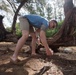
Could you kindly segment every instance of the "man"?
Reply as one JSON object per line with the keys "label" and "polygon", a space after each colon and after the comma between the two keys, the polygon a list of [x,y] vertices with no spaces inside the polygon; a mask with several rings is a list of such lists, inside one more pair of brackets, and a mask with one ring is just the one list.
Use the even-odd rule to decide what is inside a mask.
{"label": "man", "polygon": [[21,49],[25,43],[29,35],[29,32],[32,37],[32,44],[31,42],[32,51],[31,55],[36,55],[35,51],[36,47],[36,42],[37,38],[36,40],[36,34],[35,34],[37,30],[39,32],[40,38],[41,41],[46,50],[46,55],[49,56],[53,55],[53,53],[52,49],[50,49],[47,42],[46,37],[45,31],[49,28],[51,29],[56,27],[57,26],[57,22],[54,20],[53,20],[49,22],[47,20],[40,16],[32,14],[33,15],[26,15],[19,18],[20,22],[20,28],[22,32],[22,36],[18,41],[15,51],[12,57],[11,56],[11,60],[15,63],[16,63],[18,58],[18,54]]}

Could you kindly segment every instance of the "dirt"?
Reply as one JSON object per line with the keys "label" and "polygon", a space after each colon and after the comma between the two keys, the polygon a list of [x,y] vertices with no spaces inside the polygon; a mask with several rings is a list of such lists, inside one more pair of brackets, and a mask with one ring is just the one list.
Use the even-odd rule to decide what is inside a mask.
{"label": "dirt", "polygon": [[35,56],[30,56],[30,54],[26,52],[31,48],[28,48],[30,47],[25,45],[19,54],[19,57],[18,58],[22,61],[18,64],[17,65],[10,62],[10,55],[11,57],[14,51],[15,45],[14,43],[13,43],[4,42],[0,43],[0,75],[76,75],[76,49],[75,51],[76,47],[72,48],[73,50],[74,48],[73,53],[71,49],[71,52],[64,51],[64,52],[62,51],[63,49],[64,48],[60,49],[62,50],[56,53],[54,53],[54,55],[50,57],[48,57],[42,54]]}

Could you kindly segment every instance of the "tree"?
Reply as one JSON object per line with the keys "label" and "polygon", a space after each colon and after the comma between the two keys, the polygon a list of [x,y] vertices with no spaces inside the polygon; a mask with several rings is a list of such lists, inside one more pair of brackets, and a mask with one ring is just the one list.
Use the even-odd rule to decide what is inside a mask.
{"label": "tree", "polygon": [[3,20],[4,16],[0,15],[0,41],[3,41],[1,40],[5,38],[5,33],[6,31],[4,27],[2,21],[3,23]]}
{"label": "tree", "polygon": [[4,16],[0,15],[0,41],[1,41],[6,38],[6,35],[9,34],[11,33],[7,31],[6,30],[3,24],[3,20]]}
{"label": "tree", "polygon": [[[9,0],[7,0],[13,9],[13,11],[14,11],[15,15],[14,14],[13,23],[12,23],[12,31],[11,32],[7,32],[6,29],[4,28],[4,25],[3,25],[3,16],[2,15],[0,16],[0,41],[5,40],[8,41],[8,39],[11,41],[10,39],[12,37],[12,39],[16,36],[12,37],[13,35],[12,33],[16,34],[15,30],[16,31],[16,29],[15,29],[15,24],[16,24],[17,16],[18,15],[19,11],[23,5],[25,4],[25,2],[27,2],[28,0],[22,0],[17,10],[16,10],[16,8],[13,3],[13,4]],[[15,10],[14,10],[14,7],[15,7]],[[13,39],[12,41],[14,41]],[[15,11],[16,10],[16,11]]]}
{"label": "tree", "polygon": [[75,37],[76,31],[75,29],[76,25],[76,7],[74,7],[73,2],[72,0],[65,0],[64,9],[65,14],[65,18],[63,23],[59,31],[54,35],[52,40],[48,40],[49,45],[52,47],[52,44],[54,46],[55,44],[55,47],[64,46],[76,45],[76,40],[75,42],[76,36]]}
{"label": "tree", "polygon": [[62,21],[62,15],[64,14],[63,11],[63,7],[64,1],[62,0],[62,1],[60,0],[56,0],[56,2],[57,6],[56,4],[57,12],[59,13],[55,13],[58,15],[56,15],[58,20],[61,21]]}
{"label": "tree", "polygon": [[67,15],[68,11],[69,11],[74,7],[73,2],[73,0],[64,0],[65,2],[64,6],[64,10],[65,16]]}
{"label": "tree", "polygon": [[51,18],[52,14],[52,8],[50,4],[47,4],[46,11],[47,9],[47,17],[49,21],[52,17]]}
{"label": "tree", "polygon": [[13,2],[12,2],[9,0],[7,0],[9,4],[10,4],[12,8],[14,13],[15,13],[16,9],[17,10],[15,5],[13,0]]}
{"label": "tree", "polygon": [[[12,26],[12,29],[11,34],[16,34],[16,30],[15,26],[18,14],[20,10],[25,3],[26,2],[29,0],[17,0],[18,4],[19,3],[18,9],[17,7],[16,7],[14,3],[13,3],[15,1],[16,3],[16,0],[14,0],[13,1],[12,3],[11,1],[11,0],[7,0],[11,7],[12,7],[14,14]],[[33,12],[31,13],[36,13],[32,11],[35,11],[32,9],[28,10]],[[30,4],[32,2],[30,1],[27,3]],[[31,5],[30,7],[33,8]],[[41,1],[37,1],[40,2],[41,2]],[[29,6],[27,7],[29,8]],[[42,2],[43,2],[44,1],[42,1]],[[5,3],[5,2],[4,1],[4,3]],[[42,5],[41,4],[41,6],[42,6]],[[3,24],[2,23],[2,25],[3,25]],[[10,35],[9,34],[9,36],[10,36]]]}

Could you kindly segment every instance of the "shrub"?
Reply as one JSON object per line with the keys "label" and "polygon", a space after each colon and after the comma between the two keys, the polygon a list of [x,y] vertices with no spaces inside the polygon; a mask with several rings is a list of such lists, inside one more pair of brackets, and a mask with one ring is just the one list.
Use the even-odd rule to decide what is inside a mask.
{"label": "shrub", "polygon": [[52,29],[54,30],[48,29],[46,32],[46,37],[48,38],[53,36],[57,31],[57,29]]}
{"label": "shrub", "polygon": [[19,23],[17,23],[16,26],[16,35],[19,37],[21,37],[22,34],[20,28]]}

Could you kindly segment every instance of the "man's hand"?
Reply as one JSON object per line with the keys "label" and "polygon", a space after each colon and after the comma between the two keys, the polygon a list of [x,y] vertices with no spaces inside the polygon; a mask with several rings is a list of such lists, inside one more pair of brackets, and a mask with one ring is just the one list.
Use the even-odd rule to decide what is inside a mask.
{"label": "man's hand", "polygon": [[52,54],[54,53],[52,49],[51,50],[50,48],[46,50],[47,57],[48,56],[54,55]]}

